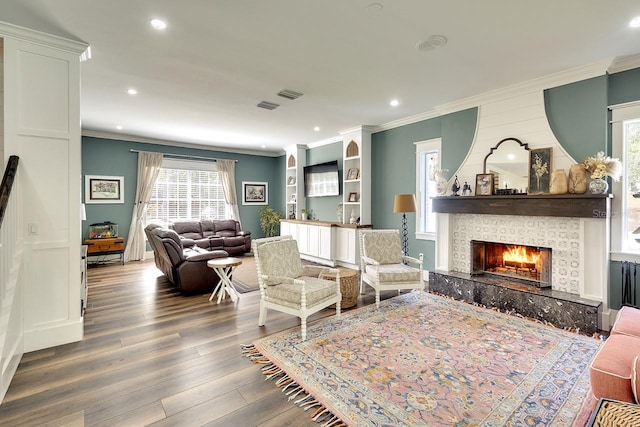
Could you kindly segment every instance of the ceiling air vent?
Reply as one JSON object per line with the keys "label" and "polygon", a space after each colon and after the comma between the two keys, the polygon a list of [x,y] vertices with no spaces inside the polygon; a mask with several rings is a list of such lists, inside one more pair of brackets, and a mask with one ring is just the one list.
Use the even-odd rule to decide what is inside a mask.
{"label": "ceiling air vent", "polygon": [[274,110],[275,108],[279,107],[279,104],[277,104],[265,101],[261,101],[257,106],[257,107],[266,109],[270,110]]}
{"label": "ceiling air vent", "polygon": [[286,89],[284,89],[277,93],[278,97],[279,96],[292,100],[296,99],[303,95],[303,94],[292,90]]}

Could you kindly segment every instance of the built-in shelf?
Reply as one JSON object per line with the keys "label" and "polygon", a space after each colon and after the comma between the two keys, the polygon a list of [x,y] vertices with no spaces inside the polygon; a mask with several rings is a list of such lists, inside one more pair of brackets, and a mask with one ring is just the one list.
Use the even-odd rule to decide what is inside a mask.
{"label": "built-in shelf", "polygon": [[581,194],[583,195],[568,194],[564,195],[480,196],[457,196],[433,197],[433,211],[437,213],[468,214],[515,215],[564,217],[593,218],[607,218],[610,210],[610,200],[613,196],[609,194],[601,195]]}

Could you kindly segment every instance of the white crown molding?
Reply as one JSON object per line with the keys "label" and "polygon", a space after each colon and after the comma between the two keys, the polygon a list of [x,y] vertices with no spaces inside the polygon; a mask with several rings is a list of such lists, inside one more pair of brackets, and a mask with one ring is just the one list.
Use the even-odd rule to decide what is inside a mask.
{"label": "white crown molding", "polygon": [[235,149],[227,147],[220,147],[198,144],[189,143],[166,140],[142,137],[130,135],[83,129],[82,136],[133,142],[161,145],[211,151],[262,156],[267,157],[278,157],[284,155],[283,151],[273,152],[275,151],[262,151],[243,149]]}
{"label": "white crown molding", "polygon": [[86,42],[78,40],[73,40],[54,35],[49,34],[8,23],[0,21],[0,37],[6,38],[10,38],[44,46],[57,49],[79,55],[86,51],[89,46]]}
{"label": "white crown molding", "polygon": [[640,67],[640,54],[622,57],[618,57],[614,59],[608,70],[609,73],[612,74]]}
{"label": "white crown molding", "polygon": [[524,93],[543,90],[595,77],[606,74],[608,68],[612,62],[610,58],[595,63],[556,73],[483,93],[449,103],[440,105],[432,110],[376,126],[374,132],[386,130],[455,112],[476,107],[515,96]]}
{"label": "white crown molding", "polygon": [[318,141],[306,144],[307,149],[308,148],[316,148],[322,146],[327,145],[338,142],[342,142],[342,137],[338,135],[330,138],[328,138]]}

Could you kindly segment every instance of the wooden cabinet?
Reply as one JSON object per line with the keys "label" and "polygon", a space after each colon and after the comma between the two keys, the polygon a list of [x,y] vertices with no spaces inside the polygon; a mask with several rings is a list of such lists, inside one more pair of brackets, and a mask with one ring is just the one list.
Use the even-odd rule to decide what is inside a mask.
{"label": "wooden cabinet", "polygon": [[116,255],[120,255],[120,260],[123,265],[124,263],[124,253],[125,245],[124,240],[121,236],[116,238],[94,239],[85,239],[83,244],[87,245],[87,252],[88,256]]}

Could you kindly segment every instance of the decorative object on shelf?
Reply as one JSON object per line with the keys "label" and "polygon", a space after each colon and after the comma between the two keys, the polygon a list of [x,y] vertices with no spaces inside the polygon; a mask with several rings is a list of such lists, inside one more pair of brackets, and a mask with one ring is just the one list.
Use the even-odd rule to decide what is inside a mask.
{"label": "decorative object on shelf", "polygon": [[359,177],[359,168],[351,168],[348,170],[347,179],[348,180],[357,180]]}
{"label": "decorative object on shelf", "polygon": [[470,196],[472,193],[471,187],[466,180],[465,182],[462,189],[462,196]]}
{"label": "decorative object on shelf", "polygon": [[348,158],[355,157],[359,156],[359,149],[357,143],[353,140],[347,145],[346,152],[346,157]]}
{"label": "decorative object on shelf", "polygon": [[550,194],[557,195],[566,194],[568,190],[568,184],[567,177],[566,173],[564,169],[557,169],[551,172],[550,183],[550,191],[549,189]]}
{"label": "decorative object on shelf", "polygon": [[476,181],[475,196],[489,196],[493,194],[494,184],[494,177],[492,173],[487,173],[483,174],[476,174]]}
{"label": "decorative object on shelf", "polygon": [[604,178],[605,176],[609,176],[616,181],[618,181],[622,172],[622,166],[619,159],[607,156],[601,151],[594,157],[588,157],[583,160],[582,163],[587,171],[591,174],[591,179],[600,178]]}
{"label": "decorative object on shelf", "polygon": [[583,164],[574,164],[570,166],[568,178],[568,193],[573,194],[584,194],[587,190],[587,172]]}
{"label": "decorative object on shelf", "polygon": [[608,191],[609,185],[607,181],[603,178],[594,178],[596,179],[592,179],[589,183],[589,192],[592,194],[606,194]]}
{"label": "decorative object on shelf", "polygon": [[302,208],[301,211],[302,220],[313,220],[313,214],[312,210],[304,208]]}
{"label": "decorative object on shelf", "polygon": [[348,201],[351,202],[357,202],[358,200],[358,194],[355,192],[351,192],[349,195]]}
{"label": "decorative object on shelf", "polygon": [[354,211],[352,208],[350,215],[349,223],[352,224],[356,224],[357,218],[356,219]]}
{"label": "decorative object on shelf", "polygon": [[430,168],[430,173],[429,177],[430,181],[436,182],[436,191],[437,195],[441,196],[446,195],[447,189],[447,181],[444,175],[449,169],[440,169],[436,164]]}
{"label": "decorative object on shelf", "polygon": [[248,182],[242,181],[243,197],[242,205],[268,205],[268,182]]}
{"label": "decorative object on shelf", "polygon": [[266,205],[258,209],[258,214],[261,228],[266,237],[277,236],[279,231],[279,227],[281,216],[282,216],[280,212],[276,211],[268,205]]}
{"label": "decorative object on shelf", "polygon": [[296,193],[292,193],[294,194],[291,194],[290,199],[290,203],[295,203],[297,202],[297,198]]}
{"label": "decorative object on shelf", "polygon": [[290,185],[295,185],[296,181],[296,177],[294,176],[289,176],[287,184]]}
{"label": "decorative object on shelf", "polygon": [[530,150],[529,175],[529,194],[542,194],[549,193],[550,183],[550,177],[552,154],[552,147],[547,148]]}
{"label": "decorative object on shelf", "polygon": [[452,185],[452,196],[456,196],[460,195],[457,193],[459,192],[461,187],[460,186],[457,176],[456,174],[454,181]]}
{"label": "decorative object on shelf", "polygon": [[408,252],[408,235],[406,213],[411,212],[416,212],[416,202],[414,194],[396,194],[394,198],[394,206],[393,213],[402,213],[402,241],[403,255],[407,256]]}
{"label": "decorative object on shelf", "polygon": [[342,203],[338,203],[336,211],[337,218],[339,223],[342,223],[343,221],[343,205]]}
{"label": "decorative object on shelf", "polygon": [[588,157],[583,160],[582,164],[589,173],[592,180],[589,184],[589,189],[592,194],[605,194],[608,190],[608,183],[604,178],[608,176],[617,181],[619,180],[622,170],[620,159],[608,157],[601,151],[594,157]]}

